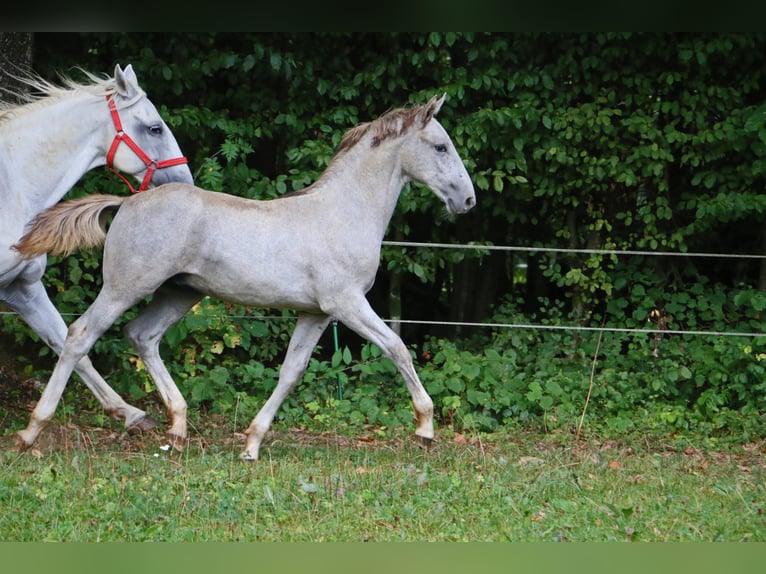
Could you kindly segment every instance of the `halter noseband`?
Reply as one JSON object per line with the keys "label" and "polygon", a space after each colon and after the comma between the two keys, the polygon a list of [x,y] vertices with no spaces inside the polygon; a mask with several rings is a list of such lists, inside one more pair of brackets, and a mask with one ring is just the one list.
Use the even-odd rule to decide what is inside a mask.
{"label": "halter noseband", "polygon": [[[106,161],[107,168],[121,178],[129,188],[132,193],[142,192],[146,190],[156,170],[188,163],[187,158],[183,156],[176,158],[158,161],[152,160],[128,134],[124,132],[117,108],[111,94],[106,96],[108,105],[115,128],[117,132],[107,154]],[[113,167],[113,162],[118,146],[122,141],[144,162],[147,167],[147,171],[139,188],[135,189],[127,178]]]}

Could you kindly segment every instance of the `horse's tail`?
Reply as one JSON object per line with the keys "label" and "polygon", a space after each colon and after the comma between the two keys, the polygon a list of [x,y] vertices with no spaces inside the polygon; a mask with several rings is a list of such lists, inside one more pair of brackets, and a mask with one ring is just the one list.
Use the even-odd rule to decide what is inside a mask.
{"label": "horse's tail", "polygon": [[106,217],[101,216],[106,209],[118,209],[127,197],[97,194],[59,203],[38,214],[30,223],[25,234],[13,248],[25,259],[30,259],[47,253],[53,255],[68,255],[79,249],[94,249],[103,246],[106,235]]}

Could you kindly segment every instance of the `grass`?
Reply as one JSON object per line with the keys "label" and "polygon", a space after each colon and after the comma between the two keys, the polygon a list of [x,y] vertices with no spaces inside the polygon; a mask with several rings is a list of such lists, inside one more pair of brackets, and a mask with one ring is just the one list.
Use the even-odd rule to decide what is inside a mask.
{"label": "grass", "polygon": [[21,455],[6,447],[0,455],[0,539],[7,541],[670,541],[721,541],[766,540],[765,443],[719,445],[713,450],[704,439],[635,437],[618,441],[576,440],[572,433],[544,434],[527,432],[466,436],[442,428],[437,446],[427,451],[412,443],[404,429],[381,439],[374,431],[347,436],[276,427],[268,434],[259,463],[249,465],[236,460],[243,441],[226,422],[214,425],[206,415],[204,429],[196,433],[183,453],[163,450],[160,434],[129,437],[114,427],[79,428],[67,422],[46,430],[48,443]]}

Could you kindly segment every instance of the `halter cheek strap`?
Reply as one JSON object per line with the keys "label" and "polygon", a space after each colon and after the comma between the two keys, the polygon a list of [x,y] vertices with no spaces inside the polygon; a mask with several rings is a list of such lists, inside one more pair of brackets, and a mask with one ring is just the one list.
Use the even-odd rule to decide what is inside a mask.
{"label": "halter cheek strap", "polygon": [[[116,133],[106,157],[106,162],[107,168],[123,180],[129,188],[132,193],[142,192],[146,190],[156,170],[188,163],[187,158],[183,156],[176,158],[158,161],[152,160],[128,134],[124,132],[119,114],[111,94],[106,96],[108,105],[113,122],[117,133]],[[138,189],[134,188],[128,179],[114,168],[113,162],[118,146],[123,142],[144,162],[147,167],[145,175],[141,184]]]}

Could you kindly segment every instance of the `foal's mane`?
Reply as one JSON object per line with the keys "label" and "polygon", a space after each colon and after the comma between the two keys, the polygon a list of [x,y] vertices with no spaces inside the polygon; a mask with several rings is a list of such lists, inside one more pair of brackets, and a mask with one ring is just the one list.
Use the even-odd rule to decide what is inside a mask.
{"label": "foal's mane", "polygon": [[41,106],[48,105],[76,93],[83,93],[103,97],[116,91],[116,82],[114,78],[109,76],[99,77],[87,71],[80,69],[87,79],[87,83],[80,83],[66,76],[60,76],[60,84],[55,84],[31,73],[13,77],[15,80],[23,84],[29,89],[25,92],[17,91],[8,92],[21,103],[13,103],[0,101],[0,122],[5,119],[35,110]]}
{"label": "foal's mane", "polygon": [[359,124],[346,132],[342,138],[337,150],[330,163],[318,179],[304,189],[288,192],[279,197],[284,198],[305,195],[316,189],[318,184],[329,176],[337,166],[336,162],[348,151],[360,142],[363,137],[370,132],[374,134],[370,145],[374,148],[387,139],[404,135],[414,123],[418,115],[427,105],[417,104],[411,107],[393,109],[383,114],[375,120]]}
{"label": "foal's mane", "polygon": [[426,105],[419,104],[408,108],[401,108],[390,110],[371,122],[362,123],[352,128],[345,133],[338,148],[338,154],[349,149],[359,142],[367,133],[373,131],[374,135],[371,144],[374,148],[387,138],[403,135],[410,128],[418,114]]}

